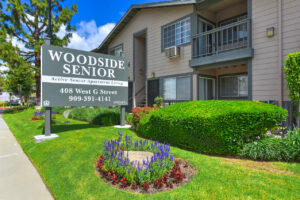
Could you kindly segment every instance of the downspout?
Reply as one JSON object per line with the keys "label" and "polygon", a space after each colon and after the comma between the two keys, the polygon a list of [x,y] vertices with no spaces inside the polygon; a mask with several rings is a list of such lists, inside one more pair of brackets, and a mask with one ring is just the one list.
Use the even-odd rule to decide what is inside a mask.
{"label": "downspout", "polygon": [[283,99],[284,101],[284,76],[283,63],[282,46],[282,0],[278,0],[278,65],[280,68],[280,82],[281,80],[280,89],[280,104],[281,106]]}

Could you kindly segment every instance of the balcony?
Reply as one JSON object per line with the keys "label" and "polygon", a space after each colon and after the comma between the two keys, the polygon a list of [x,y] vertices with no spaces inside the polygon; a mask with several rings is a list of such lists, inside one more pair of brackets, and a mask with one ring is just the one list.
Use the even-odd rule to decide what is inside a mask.
{"label": "balcony", "polygon": [[194,35],[192,38],[193,51],[192,58],[190,61],[190,66],[192,67],[208,65],[225,62],[227,61],[238,60],[248,58],[253,56],[253,51],[251,47],[251,32],[247,30],[251,30],[251,24],[250,19],[245,19],[240,21],[209,30],[205,32]]}

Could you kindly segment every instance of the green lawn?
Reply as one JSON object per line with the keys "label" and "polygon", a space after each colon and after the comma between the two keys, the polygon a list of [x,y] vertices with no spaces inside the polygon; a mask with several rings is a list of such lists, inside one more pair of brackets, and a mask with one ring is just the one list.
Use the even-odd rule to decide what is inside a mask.
{"label": "green lawn", "polygon": [[[83,199],[127,199],[131,200],[138,199],[156,199],[160,200],[173,199],[267,199],[300,199],[300,164],[293,163],[271,162],[258,162],[209,156],[199,154],[179,149],[175,147],[171,148],[171,153],[188,161],[198,169],[198,174],[194,177],[192,181],[182,187],[168,192],[156,194],[133,194],[110,187],[97,176],[94,166],[95,162],[102,150],[103,140],[118,139],[118,129],[111,127],[101,127],[74,120],[70,120],[70,124],[64,124],[65,119],[59,116],[53,125],[53,132],[58,134],[59,138],[38,144],[34,143],[33,136],[42,133],[43,125],[43,121],[31,121],[34,110],[32,109],[13,114],[5,114],[3,117],[27,154],[35,165],[45,182],[56,199],[74,199],[78,200]],[[126,129],[125,133],[138,140],[138,136],[132,131]]]}

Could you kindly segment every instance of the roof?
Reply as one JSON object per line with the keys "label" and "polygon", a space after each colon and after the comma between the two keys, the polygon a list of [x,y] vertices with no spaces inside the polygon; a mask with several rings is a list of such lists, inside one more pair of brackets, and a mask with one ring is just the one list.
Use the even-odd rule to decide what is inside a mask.
{"label": "roof", "polygon": [[135,4],[131,6],[117,24],[113,29],[103,41],[98,48],[97,48],[91,51],[96,52],[105,52],[108,47],[109,44],[117,35],[126,25],[135,15],[139,10],[147,8],[154,8],[165,7],[180,6],[194,4],[200,0],[174,0],[172,1],[165,1],[153,3],[139,4]]}

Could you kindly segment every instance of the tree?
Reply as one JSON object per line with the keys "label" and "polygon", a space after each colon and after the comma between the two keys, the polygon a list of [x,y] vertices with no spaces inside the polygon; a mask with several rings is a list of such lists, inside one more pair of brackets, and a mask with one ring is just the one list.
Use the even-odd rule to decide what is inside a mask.
{"label": "tree", "polygon": [[[30,72],[27,70],[31,69],[34,76],[36,88],[36,95],[39,100],[40,96],[40,67],[41,63],[40,48],[44,41],[48,31],[48,9],[49,9],[47,0],[7,0],[6,3],[5,10],[0,4],[0,26],[1,24],[0,36],[3,37],[0,42],[0,58],[6,63],[9,68],[16,68],[20,67],[25,74]],[[61,4],[65,1],[63,0],[52,0],[52,13],[51,17],[52,23],[52,32],[54,33],[52,39],[52,45],[63,46],[67,45],[72,35],[70,31],[75,30],[75,26],[72,27],[70,22],[75,13],[77,13],[77,7],[75,3],[69,9],[66,5],[64,8]],[[66,28],[67,33],[60,37],[56,36],[63,24]],[[24,48],[21,49],[12,45],[12,40],[14,39],[23,44]],[[14,70],[10,72],[15,75],[21,75]]]}
{"label": "tree", "polygon": [[284,66],[286,76],[287,84],[287,85],[289,89],[289,97],[294,101],[298,103],[300,102],[300,52],[297,52],[293,53],[289,53],[285,61],[285,68]]}
{"label": "tree", "polygon": [[5,79],[3,75],[2,77],[0,73],[0,92],[4,90],[3,87],[4,89],[4,83]]}
{"label": "tree", "polygon": [[19,56],[19,48],[15,47],[11,42],[6,42],[6,37],[7,33],[3,27],[0,31],[0,47],[1,55],[6,58],[6,63],[3,64],[9,69],[1,72],[2,76],[1,75],[2,81],[1,86],[0,86],[3,90],[13,92],[19,94],[27,99],[31,93],[33,88],[34,79],[34,75],[33,71],[34,67],[30,62],[26,62],[24,58]]}
{"label": "tree", "polygon": [[300,52],[295,52],[287,55],[287,57],[285,60],[285,68],[284,66],[287,83],[287,86],[289,90],[289,96],[291,99],[294,106],[293,111],[294,109],[294,125],[296,125],[296,118],[298,118],[300,114],[299,112],[300,96]]}
{"label": "tree", "polygon": [[32,92],[34,80],[34,75],[31,69],[26,66],[19,66],[17,67],[12,67],[8,70],[4,79],[4,83],[3,87],[5,91],[8,91],[20,94],[26,101]]}

